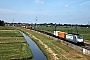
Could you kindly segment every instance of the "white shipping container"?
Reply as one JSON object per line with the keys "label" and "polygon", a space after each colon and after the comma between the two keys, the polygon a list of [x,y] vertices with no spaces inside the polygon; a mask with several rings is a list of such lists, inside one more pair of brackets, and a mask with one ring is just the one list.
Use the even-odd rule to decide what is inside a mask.
{"label": "white shipping container", "polygon": [[57,36],[58,36],[58,32],[61,32],[59,31],[54,31],[54,35]]}

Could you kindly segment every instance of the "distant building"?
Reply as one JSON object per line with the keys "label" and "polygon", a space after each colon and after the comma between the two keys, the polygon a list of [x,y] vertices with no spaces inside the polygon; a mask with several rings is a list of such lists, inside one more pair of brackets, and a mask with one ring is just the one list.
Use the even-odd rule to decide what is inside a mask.
{"label": "distant building", "polygon": [[9,23],[5,23],[5,26],[10,26],[10,24]]}

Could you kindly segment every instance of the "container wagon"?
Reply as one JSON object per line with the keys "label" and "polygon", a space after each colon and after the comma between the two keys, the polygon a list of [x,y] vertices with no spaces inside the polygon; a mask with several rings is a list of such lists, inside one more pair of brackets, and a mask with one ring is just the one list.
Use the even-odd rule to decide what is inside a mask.
{"label": "container wagon", "polygon": [[54,31],[54,35],[57,36],[58,36],[58,32],[61,32],[59,31]]}
{"label": "container wagon", "polygon": [[30,26],[25,26],[26,29],[32,29],[32,27]]}

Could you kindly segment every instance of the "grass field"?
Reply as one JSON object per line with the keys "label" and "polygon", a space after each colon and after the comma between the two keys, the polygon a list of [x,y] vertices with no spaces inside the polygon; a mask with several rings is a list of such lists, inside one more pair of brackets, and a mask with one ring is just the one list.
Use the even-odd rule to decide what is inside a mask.
{"label": "grass field", "polygon": [[[57,41],[43,35],[36,32],[24,29],[21,30],[25,32],[25,33],[29,33],[33,35],[40,40],[45,44],[56,54],[58,55],[56,56],[60,59],[58,60],[89,60],[90,56],[83,55],[82,53],[67,46]],[[46,50],[39,42],[39,41],[36,40],[36,39],[29,35],[37,44],[47,57],[48,59],[49,60],[53,60],[54,56],[53,58],[52,55],[47,51]]]}
{"label": "grass field", "polygon": [[27,43],[23,36],[21,36],[23,35],[19,33],[18,30],[14,29],[16,28],[10,27],[6,27],[0,26],[0,60],[4,60],[17,59],[28,59],[28,58],[32,59],[33,56],[28,44]]}
{"label": "grass field", "polygon": [[2,26],[4,27],[0,26],[0,30],[15,30],[15,28],[11,26]]}
{"label": "grass field", "polygon": [[[89,29],[85,28],[77,27],[78,31],[79,34],[83,36],[84,40],[90,40],[90,27]],[[40,26],[36,28],[36,29],[48,31],[53,33],[54,29],[54,27],[50,26],[48,27],[44,26]],[[70,29],[70,27],[61,27],[57,26],[56,29],[58,31],[67,32],[67,34]],[[72,27],[72,33],[77,33],[76,28],[74,27]]]}
{"label": "grass field", "polygon": [[0,30],[0,36],[4,37],[2,36],[7,37],[22,37],[22,33],[21,35],[18,31],[14,30]]}

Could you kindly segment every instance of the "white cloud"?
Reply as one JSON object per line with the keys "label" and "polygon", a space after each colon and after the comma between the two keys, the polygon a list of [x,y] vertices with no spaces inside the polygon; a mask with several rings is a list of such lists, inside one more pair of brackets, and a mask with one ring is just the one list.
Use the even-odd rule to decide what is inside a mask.
{"label": "white cloud", "polygon": [[23,15],[21,14],[32,15],[33,14],[34,15],[38,14],[45,15],[49,14],[49,11],[17,11],[6,9],[0,8],[0,14],[12,14]]}
{"label": "white cloud", "polygon": [[44,2],[42,1],[39,3],[44,4]]}
{"label": "white cloud", "polygon": [[64,6],[67,7],[71,4],[78,2],[79,1],[73,1],[69,3]]}
{"label": "white cloud", "polygon": [[35,3],[42,4],[44,4],[44,1],[36,0],[35,1]]}
{"label": "white cloud", "polygon": [[89,3],[90,1],[87,1],[81,4],[79,5],[83,5]]}
{"label": "white cloud", "polygon": [[14,13],[15,11],[7,9],[0,8],[0,13]]}
{"label": "white cloud", "polygon": [[70,5],[66,4],[65,7],[68,7]]}
{"label": "white cloud", "polygon": [[72,2],[68,3],[71,4],[78,2],[79,1],[74,1]]}

